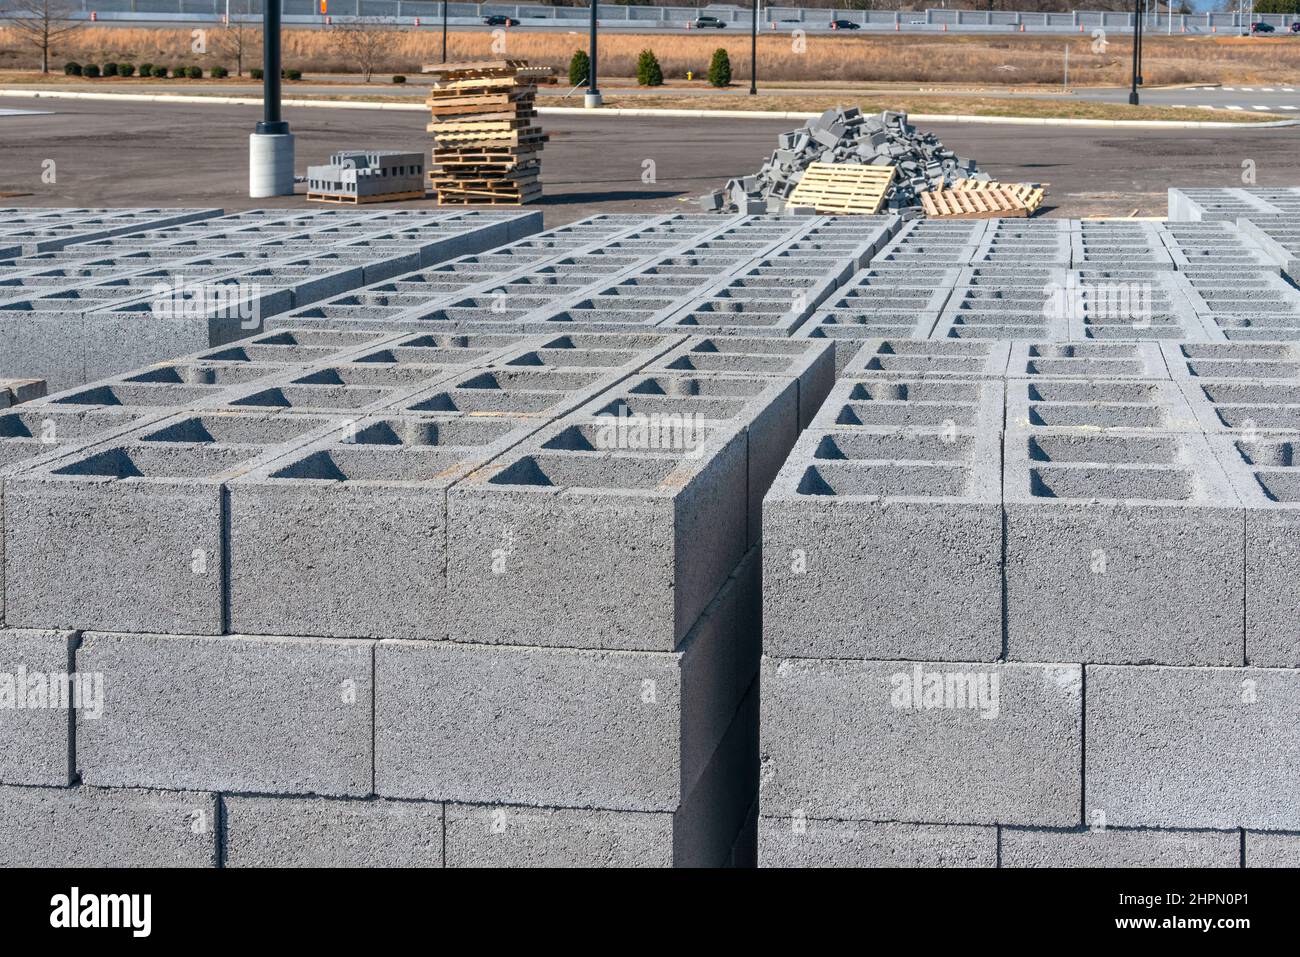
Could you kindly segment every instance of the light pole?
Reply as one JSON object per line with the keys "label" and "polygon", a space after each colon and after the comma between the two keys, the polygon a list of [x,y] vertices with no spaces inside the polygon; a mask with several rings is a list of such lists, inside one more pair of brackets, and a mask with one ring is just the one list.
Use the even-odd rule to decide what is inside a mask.
{"label": "light pole", "polygon": [[294,138],[281,115],[281,0],[264,0],[263,31],[263,94],[264,116],[250,136],[250,198],[290,195],[294,193]]}
{"label": "light pole", "polygon": [[1141,0],[1135,0],[1134,15],[1134,31],[1131,88],[1128,101],[1130,105],[1139,105],[1139,98],[1137,88],[1139,81],[1138,73],[1139,65],[1140,25]]}
{"label": "light pole", "polygon": [[602,98],[598,88],[597,79],[597,32],[598,4],[597,0],[590,0],[589,60],[588,88],[584,98],[584,105],[588,108],[599,107],[602,103]]}
{"label": "light pole", "polygon": [[442,7],[442,57],[441,62],[445,64],[447,61],[447,43],[448,21],[448,4],[447,0],[443,0]]}
{"label": "light pole", "polygon": [[752,0],[751,57],[751,79],[749,95],[756,95],[757,45],[758,0]]}

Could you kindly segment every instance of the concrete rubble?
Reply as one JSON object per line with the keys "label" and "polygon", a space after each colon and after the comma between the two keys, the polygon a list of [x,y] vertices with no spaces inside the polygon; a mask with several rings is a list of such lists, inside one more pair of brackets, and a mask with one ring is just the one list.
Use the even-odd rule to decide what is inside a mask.
{"label": "concrete rubble", "polygon": [[920,209],[919,193],[948,186],[962,178],[988,180],[972,159],[960,157],[946,148],[933,133],[920,133],[907,120],[907,113],[887,111],[877,115],[863,115],[857,107],[830,109],[798,130],[780,134],[778,148],[753,176],[730,180],[724,188],[705,195],[699,202],[705,210],[750,214],[800,212],[786,203],[806,168],[814,162],[896,166],[895,177],[887,192],[882,212],[918,216]]}
{"label": "concrete rubble", "polygon": [[[259,866],[1297,866],[1300,862],[1300,747],[1293,733],[1300,692],[1294,596],[1299,590],[1300,301],[1278,212],[1256,209],[1254,220],[902,222],[899,217],[602,215],[442,262],[392,272],[277,314],[257,333],[73,386],[0,412],[0,705],[7,675],[73,676],[76,707],[0,707],[0,865]],[[1200,208],[1244,200],[1198,193]],[[1273,211],[1300,195],[1271,190]]]}

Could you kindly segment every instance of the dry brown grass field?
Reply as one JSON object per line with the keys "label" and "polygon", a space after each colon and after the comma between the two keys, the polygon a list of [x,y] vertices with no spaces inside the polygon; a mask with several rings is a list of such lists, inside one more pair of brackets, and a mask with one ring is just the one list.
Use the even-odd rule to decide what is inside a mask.
{"label": "dry brown grass field", "polygon": [[[1132,49],[1123,36],[1113,36],[1104,53],[1094,52],[1091,37],[882,36],[806,37],[806,50],[797,53],[788,34],[760,36],[759,56],[762,79],[769,82],[896,82],[1022,85],[1061,83],[1065,48],[1070,47],[1070,85],[1126,85]],[[1194,82],[1248,83],[1257,82],[1290,83],[1300,81],[1300,38],[1166,37],[1152,35],[1144,42],[1144,74],[1148,86]],[[65,61],[96,62],[114,61],[235,67],[230,32],[218,26],[207,31],[207,53],[192,54],[190,30],[97,27],[80,30],[63,40],[51,63],[59,73]],[[668,80],[682,78],[689,69],[702,74],[715,47],[727,47],[737,83],[749,74],[749,37],[738,33],[727,36],[681,33],[648,35],[607,34],[601,40],[601,74],[612,78],[633,76],[637,54],[646,47],[656,52]],[[284,64],[309,72],[355,72],[359,65],[348,61],[337,37],[328,30],[285,30]],[[573,51],[585,45],[585,35],[515,31],[506,35],[504,55],[564,70]],[[414,74],[440,54],[440,35],[432,30],[392,30],[377,72]],[[497,56],[490,33],[452,32],[448,52],[451,59],[478,59]],[[39,63],[35,51],[23,47],[14,32],[0,28],[0,68],[31,69]],[[255,32],[251,30],[244,59],[246,69],[260,62]]]}

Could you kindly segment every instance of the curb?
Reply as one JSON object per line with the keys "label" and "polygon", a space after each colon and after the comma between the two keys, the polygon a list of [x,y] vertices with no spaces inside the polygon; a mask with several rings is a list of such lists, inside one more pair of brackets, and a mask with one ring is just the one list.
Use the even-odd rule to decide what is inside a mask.
{"label": "curb", "polygon": [[[1292,127],[1300,125],[1300,119],[1253,122],[1126,120],[989,116],[911,113],[909,119],[916,122],[935,123],[1155,129],[1250,129]],[[616,116],[707,119],[720,118],[807,120],[822,115],[816,112],[615,108],[588,109],[584,107],[537,107],[538,114],[553,115]],[[181,94],[140,94],[69,91],[40,91],[0,89],[0,98],[75,99],[162,103],[195,103],[261,106],[261,97],[196,96]],[[368,109],[394,111],[428,111],[425,103],[360,101],[307,100],[282,98],[282,106],[346,109]]]}

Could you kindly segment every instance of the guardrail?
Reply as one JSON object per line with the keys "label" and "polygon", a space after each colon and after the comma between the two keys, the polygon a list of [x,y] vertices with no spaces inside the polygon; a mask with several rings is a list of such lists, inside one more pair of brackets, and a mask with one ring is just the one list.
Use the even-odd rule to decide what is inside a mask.
{"label": "guardrail", "polygon": [[[1132,30],[1135,16],[1130,12],[1075,11],[1067,13],[928,9],[920,11],[886,11],[760,6],[760,24],[769,29],[826,29],[832,19],[850,21],[869,31],[906,31],[1075,33],[1101,29]],[[72,9],[105,21],[187,22],[220,19],[230,16],[260,19],[261,1],[242,0],[73,0]],[[703,13],[727,23],[749,26],[752,14],[748,7],[725,5],[694,6],[635,6],[601,2],[599,12],[600,22],[607,27],[668,25],[683,26]],[[587,22],[588,7],[561,7],[536,4],[467,3],[447,3],[448,21],[460,24],[477,23],[487,15],[504,15],[520,20],[523,25],[558,25],[566,21]],[[326,0],[326,13],[333,18],[378,18],[405,21],[442,19],[444,5],[436,0]],[[1249,24],[1238,12],[1185,14],[1154,14],[1144,19],[1144,28],[1152,32],[1208,34],[1242,32]],[[322,18],[319,0],[282,0],[285,23],[321,22]],[[1264,22],[1283,32],[1300,18],[1289,14],[1257,14],[1251,22]]]}

